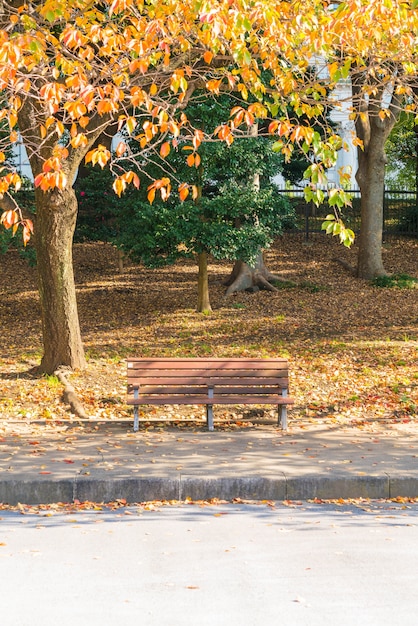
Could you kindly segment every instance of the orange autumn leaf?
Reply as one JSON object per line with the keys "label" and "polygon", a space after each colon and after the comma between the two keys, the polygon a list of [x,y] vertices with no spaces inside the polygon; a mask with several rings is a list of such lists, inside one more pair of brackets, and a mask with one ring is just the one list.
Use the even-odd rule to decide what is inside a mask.
{"label": "orange autumn leaf", "polygon": [[170,143],[168,142],[164,142],[161,147],[160,150],[160,155],[164,158],[168,156],[170,152],[171,148],[170,147]]}
{"label": "orange autumn leaf", "polygon": [[[329,94],[340,81],[348,85],[353,71],[360,91],[358,102],[370,102],[370,112],[352,104],[357,133],[355,144],[367,150],[361,128],[366,128],[374,111],[383,128],[389,127],[398,111],[404,110],[416,116],[418,108],[418,61],[415,54],[418,18],[415,1],[371,0],[367,4],[354,0],[339,3],[259,0],[255,3],[230,0],[223,3],[182,0],[161,0],[157,3],[114,0],[104,3],[76,0],[39,0],[29,13],[24,3],[1,3],[2,23],[0,30],[0,86],[4,99],[1,114],[12,134],[1,140],[0,152],[10,149],[11,144],[21,139],[27,143],[28,153],[35,154],[42,143],[44,161],[51,159],[54,141],[71,147],[71,159],[87,156],[86,161],[103,168],[112,164],[113,154],[91,149],[96,131],[117,127],[132,136],[137,132],[138,152],[158,149],[163,159],[169,155],[171,143],[163,140],[168,132],[176,139],[183,133],[193,142],[195,154],[188,157],[188,164],[198,167],[200,162],[197,150],[202,140],[190,127],[186,113],[188,98],[198,83],[212,98],[229,89],[237,100],[235,110],[210,139],[218,139],[230,146],[238,131],[246,134],[259,119],[272,119],[269,130],[282,138],[284,143],[276,146],[290,160],[294,143],[312,148],[314,162],[332,166],[338,151],[332,142],[332,129],[324,129],[331,137],[313,141],[315,123],[331,105]],[[72,184],[56,164],[52,168],[35,176],[36,186],[46,192]],[[23,100],[30,105],[34,117],[25,130],[25,116],[21,115]],[[394,105],[379,100],[379,93],[396,94]],[[318,76],[312,76],[312,58],[318,59]],[[266,86],[261,79],[263,71],[270,76]],[[296,116],[308,120],[306,126],[295,121]],[[143,128],[144,118],[151,122]]]}

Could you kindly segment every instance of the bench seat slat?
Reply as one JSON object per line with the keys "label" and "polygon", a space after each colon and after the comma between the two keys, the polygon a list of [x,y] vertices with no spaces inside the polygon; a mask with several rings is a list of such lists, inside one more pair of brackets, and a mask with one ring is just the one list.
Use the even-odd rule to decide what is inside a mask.
{"label": "bench seat slat", "polygon": [[191,386],[181,385],[177,386],[165,385],[161,386],[155,385],[149,385],[147,382],[139,386],[139,396],[148,395],[158,395],[162,394],[168,396],[179,394],[199,394],[208,395],[208,389],[207,385],[195,386],[197,385]]}
{"label": "bench seat slat", "polygon": [[187,374],[188,372],[193,373],[201,371],[206,372],[218,372],[224,375],[246,372],[253,374],[257,372],[263,372],[268,371],[276,373],[280,371],[287,371],[288,367],[287,363],[274,364],[264,361],[260,363],[251,363],[244,365],[226,363],[218,364],[197,363],[174,367],[166,367],[161,365],[155,366],[150,366],[146,363],[138,363],[136,367],[128,368],[128,375],[134,375],[134,373],[141,375],[151,372],[167,372],[167,375],[182,373]]}
{"label": "bench seat slat", "polygon": [[191,371],[193,372],[177,371],[167,371],[143,370],[132,372],[128,375],[128,381],[136,380],[157,379],[165,379],[169,382],[170,379],[186,379],[190,380],[203,379],[207,381],[209,376],[214,379],[259,378],[288,378],[288,370],[282,370],[278,371],[273,369],[257,370],[253,372],[241,370],[236,372],[226,371],[224,372],[217,370],[212,373],[202,369]]}
{"label": "bench seat slat", "polygon": [[149,404],[158,405],[186,404],[190,405],[225,404],[231,405],[240,404],[269,404],[273,405],[284,404],[292,404],[294,400],[281,396],[256,396],[245,395],[229,396],[215,396],[209,399],[207,395],[181,395],[177,396],[169,395],[160,395],[156,396],[150,395],[139,395],[138,399],[127,398],[127,405]]}
{"label": "bench seat slat", "polygon": [[176,386],[190,385],[195,386],[208,386],[209,379],[211,386],[223,386],[249,385],[253,386],[262,385],[270,386],[287,387],[288,383],[288,378],[284,377],[276,378],[270,377],[257,381],[253,378],[248,377],[240,378],[230,378],[226,379],[213,377],[201,377],[196,379],[191,377],[183,378],[169,379],[160,377],[146,379],[138,378],[128,379],[128,393],[132,392],[134,386],[141,386],[139,387],[154,385],[169,388]]}
{"label": "bench seat slat", "polygon": [[162,386],[145,384],[138,386],[138,390],[139,395],[165,394],[165,395],[174,394],[197,394],[201,393],[207,395],[209,387],[213,388],[215,395],[228,395],[248,393],[276,394],[279,393],[282,387],[278,385],[272,387],[268,387],[265,385],[243,385],[224,387],[217,385],[212,386],[207,384],[198,386],[187,387],[184,385],[177,386],[165,385]]}

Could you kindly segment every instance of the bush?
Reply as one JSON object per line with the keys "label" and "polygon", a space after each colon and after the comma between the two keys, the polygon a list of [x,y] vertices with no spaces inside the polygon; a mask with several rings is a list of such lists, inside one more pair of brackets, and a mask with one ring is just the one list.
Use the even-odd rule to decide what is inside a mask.
{"label": "bush", "polygon": [[400,234],[418,238],[418,206],[415,202],[415,204],[406,205],[401,209],[398,220],[398,227],[397,229]]}
{"label": "bush", "polygon": [[[7,230],[3,228],[0,228],[0,254],[5,254],[8,250],[13,249],[17,250],[20,256],[27,261],[30,266],[36,266],[36,253],[32,239],[27,246],[24,246],[20,231],[19,229],[14,237],[11,229]],[[14,195],[18,204],[26,214],[35,215],[34,192],[31,181],[24,181],[24,184],[21,190]]]}

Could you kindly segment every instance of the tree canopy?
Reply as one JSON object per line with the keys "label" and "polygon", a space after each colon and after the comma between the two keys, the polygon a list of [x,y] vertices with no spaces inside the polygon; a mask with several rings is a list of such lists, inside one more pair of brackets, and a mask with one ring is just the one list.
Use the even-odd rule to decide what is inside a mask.
{"label": "tree canopy", "polygon": [[[1,0],[0,5],[0,89],[5,99],[0,118],[8,127],[0,146],[0,189],[3,225],[16,231],[21,223],[25,242],[34,228],[7,194],[21,185],[20,175],[5,162],[6,149],[22,138],[27,151],[35,182],[37,245],[45,349],[58,342],[57,336],[71,337],[67,317],[76,311],[70,252],[78,205],[72,187],[82,160],[111,168],[115,176],[114,191],[121,195],[129,184],[140,185],[140,179],[128,162],[168,156],[176,147],[180,134],[187,135],[191,150],[186,159],[191,168],[198,166],[198,150],[207,132],[188,121],[185,107],[201,89],[214,96],[228,90],[237,100],[226,118],[214,129],[211,138],[231,144],[235,137],[247,134],[256,122],[269,120],[266,130],[276,138],[275,149],[289,159],[297,144],[310,159],[307,175],[311,181],[306,193],[315,201],[321,201],[320,183],[325,182],[325,169],[334,163],[342,142],[334,130],[326,127],[326,112],[339,101],[334,88],[342,81],[350,81],[352,91],[351,114],[355,123],[360,160],[359,181],[365,192],[361,246],[365,252],[379,248],[379,196],[384,168],[384,143],[401,109],[417,112],[417,65],[418,0],[347,0],[343,1],[199,0]],[[165,200],[175,190],[181,200],[199,195],[196,185],[165,175],[147,185],[147,194],[150,201],[158,194]],[[73,347],[48,356],[48,371],[61,362],[82,363],[79,333],[76,329]],[[121,142],[114,157],[101,136],[116,129],[135,139],[135,149],[132,142]],[[361,275],[366,278],[384,272],[380,259],[373,263],[362,263]],[[346,242],[347,233],[336,212],[335,227],[330,219],[327,228]],[[349,199],[335,190],[330,196],[335,208]],[[49,319],[54,312],[63,319],[52,328]],[[315,127],[319,119],[324,126],[322,135]]]}
{"label": "tree canopy", "polygon": [[[130,195],[129,200],[115,218],[118,224],[114,241],[134,257],[152,266],[169,263],[182,256],[207,252],[219,259],[254,261],[261,248],[267,248],[273,237],[281,232],[283,221],[292,222],[290,207],[277,193],[270,179],[280,170],[283,158],[272,150],[273,138],[255,136],[236,139],[230,147],[221,142],[203,140],[195,151],[180,133],[177,148],[163,159],[159,154],[138,173],[141,185],[139,190]],[[203,93],[201,100],[184,108],[187,116],[195,129],[205,129],[208,134],[219,125],[231,109],[231,97],[226,95],[208,99]],[[165,168],[174,176],[199,192],[194,200],[191,194],[182,200],[174,194],[164,201],[157,195],[150,204],[147,194],[147,180],[157,180]]]}
{"label": "tree canopy", "polygon": [[[203,136],[188,124],[187,116],[175,119],[173,114],[184,106],[198,87],[215,94],[231,89],[241,98],[230,117],[214,131],[217,137],[230,143],[236,130],[268,116],[276,118],[269,131],[279,136],[276,147],[289,157],[295,143],[313,154],[309,173],[314,184],[323,178],[323,166],[330,165],[340,144],[332,133],[325,144],[314,129],[314,121],[327,111],[328,95],[337,82],[350,78],[353,84],[353,114],[357,127],[357,144],[364,148],[370,134],[371,119],[375,117],[382,126],[389,122],[392,112],[404,106],[413,111],[416,106],[412,85],[417,75],[417,14],[415,0],[350,0],[334,3],[321,0],[278,2],[246,0],[104,0],[98,3],[87,0],[14,0],[0,5],[0,85],[8,100],[0,115],[8,122],[10,133],[6,143],[16,143],[19,129],[28,150],[37,186],[46,191],[72,183],[81,158],[103,166],[111,160],[111,154],[102,144],[90,151],[94,140],[113,120],[136,138],[140,152],[157,150],[166,157],[180,131],[188,126],[193,147],[198,148]],[[128,183],[139,184],[132,171],[122,171],[117,162],[111,164],[118,176],[114,190],[121,194]],[[16,171],[2,171],[1,192],[20,184]],[[168,195],[171,183],[158,181],[154,189]],[[263,69],[272,75],[267,87],[260,77]],[[10,213],[2,218],[6,226],[18,218]],[[125,144],[120,144],[118,156],[126,159]],[[319,72],[311,73],[312,58],[316,59]],[[245,104],[251,91],[256,101]],[[179,192],[186,197],[189,187],[182,187]],[[25,237],[29,236],[29,224],[24,223]],[[24,131],[30,120],[31,133]]]}

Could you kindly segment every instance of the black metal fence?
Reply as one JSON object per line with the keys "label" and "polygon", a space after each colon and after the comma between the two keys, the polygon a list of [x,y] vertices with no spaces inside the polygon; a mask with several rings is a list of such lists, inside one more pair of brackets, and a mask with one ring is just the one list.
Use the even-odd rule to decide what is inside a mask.
{"label": "black metal fence", "polygon": [[[416,191],[394,190],[386,189],[384,196],[383,227],[384,238],[402,236],[418,238],[418,208],[417,195]],[[294,207],[297,219],[294,232],[304,232],[307,240],[311,234],[321,232],[322,223],[326,215],[332,211],[326,201],[318,208],[314,203],[305,201],[303,189],[280,189],[279,193],[286,195]],[[345,225],[358,233],[360,228],[360,207],[361,195],[359,190],[352,190],[348,192],[352,199],[352,205],[344,208],[343,217]]]}

